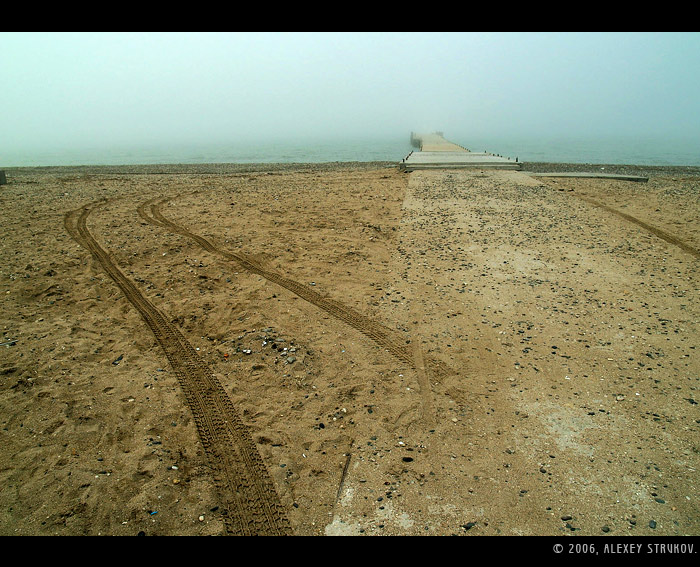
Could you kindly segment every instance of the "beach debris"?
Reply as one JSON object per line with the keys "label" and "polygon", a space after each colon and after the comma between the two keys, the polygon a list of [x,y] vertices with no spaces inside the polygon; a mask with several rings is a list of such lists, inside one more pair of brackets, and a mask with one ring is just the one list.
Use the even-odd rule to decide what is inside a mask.
{"label": "beach debris", "polygon": [[340,500],[347,475],[352,455],[349,451],[346,456],[346,460],[343,468],[336,496],[336,502]]}
{"label": "beach debris", "polygon": [[122,354],[112,362],[112,365],[118,365],[123,358],[123,354]]}

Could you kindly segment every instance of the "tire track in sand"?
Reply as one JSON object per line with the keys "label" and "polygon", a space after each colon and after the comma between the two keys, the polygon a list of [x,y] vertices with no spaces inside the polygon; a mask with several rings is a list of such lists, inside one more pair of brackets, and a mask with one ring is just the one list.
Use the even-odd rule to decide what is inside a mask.
{"label": "tire track in sand", "polygon": [[99,201],[65,214],[64,221],[65,229],[78,243],[89,251],[141,315],[152,331],[174,370],[193,415],[199,435],[209,460],[222,504],[225,527],[229,535],[291,535],[291,528],[278,497],[274,484],[268,474],[263,461],[247,428],[240,418],[230,398],[210,369],[180,332],[170,324],[164,314],[153,305],[120,270],[90,232],[86,221],[92,210],[106,202]]}
{"label": "tire track in sand", "polygon": [[616,215],[643,228],[663,240],[678,247],[684,251],[700,259],[700,250],[691,246],[669,233],[645,222],[635,217],[604,204],[590,197],[582,195],[576,195],[578,198],[606,211]]}
{"label": "tire track in sand", "polygon": [[423,401],[425,422],[430,422],[431,418],[427,415],[432,411],[432,390],[430,386],[431,380],[439,382],[455,372],[441,361],[424,357],[422,353],[417,354],[415,347],[406,342],[405,338],[378,322],[341,303],[321,294],[301,283],[268,269],[258,262],[241,254],[220,249],[204,237],[195,234],[163,216],[161,207],[172,199],[159,197],[149,200],[139,205],[137,209],[140,216],[149,223],[171,230],[195,241],[204,249],[227,260],[235,262],[245,269],[260,276],[284,288],[362,333],[402,362],[407,364],[418,373],[420,391]]}

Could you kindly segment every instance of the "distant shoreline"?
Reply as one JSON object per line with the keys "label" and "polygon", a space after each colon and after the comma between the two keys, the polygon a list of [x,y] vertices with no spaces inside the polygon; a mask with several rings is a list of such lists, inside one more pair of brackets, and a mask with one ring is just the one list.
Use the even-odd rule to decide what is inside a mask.
{"label": "distant shoreline", "polygon": [[[320,171],[330,171],[359,169],[390,168],[397,167],[399,162],[389,161],[371,161],[365,162],[341,161],[343,162],[277,163],[221,163],[199,164],[153,164],[131,165],[68,165],[0,167],[4,171],[9,175],[8,182],[14,173],[26,175],[55,173],[59,174],[72,173],[102,175],[108,174],[127,175],[172,174],[230,174],[260,172],[277,172],[307,170]],[[523,162],[523,172],[541,173],[550,172],[603,172],[607,173],[645,176],[674,175],[700,176],[700,166],[659,166],[624,164],[562,163],[552,162]]]}

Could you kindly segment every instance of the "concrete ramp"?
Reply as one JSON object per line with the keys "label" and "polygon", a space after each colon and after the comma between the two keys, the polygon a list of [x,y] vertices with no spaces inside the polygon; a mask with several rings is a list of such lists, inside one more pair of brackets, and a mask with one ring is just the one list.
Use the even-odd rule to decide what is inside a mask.
{"label": "concrete ramp", "polygon": [[467,149],[446,140],[440,132],[429,134],[411,134],[411,144],[420,150],[413,151],[400,162],[400,169],[408,171],[431,169],[493,168],[502,169],[521,169],[521,164],[516,160],[485,152],[472,152]]}

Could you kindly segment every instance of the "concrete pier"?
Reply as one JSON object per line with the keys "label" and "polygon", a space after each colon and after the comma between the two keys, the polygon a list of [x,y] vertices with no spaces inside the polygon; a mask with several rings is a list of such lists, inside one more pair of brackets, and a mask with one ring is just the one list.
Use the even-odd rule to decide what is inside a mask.
{"label": "concrete pier", "polygon": [[518,161],[486,152],[473,152],[445,139],[441,131],[428,134],[419,134],[411,132],[411,144],[419,150],[413,151],[399,164],[402,170],[411,171],[422,169],[488,168],[507,169],[521,169],[521,165]]}

